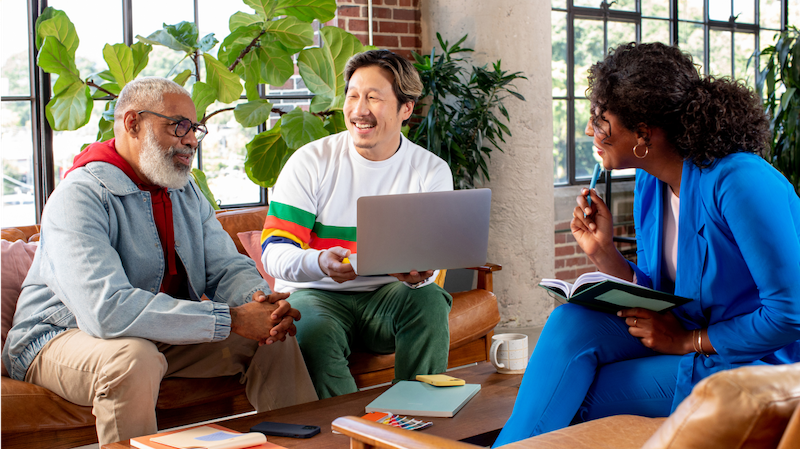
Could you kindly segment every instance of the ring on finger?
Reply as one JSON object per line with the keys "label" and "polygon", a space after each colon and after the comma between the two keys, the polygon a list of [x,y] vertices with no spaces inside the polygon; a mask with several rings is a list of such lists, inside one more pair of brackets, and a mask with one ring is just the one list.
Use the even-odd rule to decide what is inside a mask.
{"label": "ring on finger", "polygon": [[633,326],[633,327],[637,327],[638,318],[636,317],[634,317]]}

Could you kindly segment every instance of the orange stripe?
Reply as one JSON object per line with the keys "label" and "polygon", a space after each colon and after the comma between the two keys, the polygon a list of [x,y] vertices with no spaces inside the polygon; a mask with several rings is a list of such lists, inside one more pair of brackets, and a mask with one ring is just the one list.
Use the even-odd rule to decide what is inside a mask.
{"label": "orange stripe", "polygon": [[[264,229],[278,229],[286,231],[294,235],[303,242],[309,242],[311,239],[311,230],[295,223],[277,218],[273,216],[267,216],[264,226]],[[262,244],[264,237],[262,233]]]}

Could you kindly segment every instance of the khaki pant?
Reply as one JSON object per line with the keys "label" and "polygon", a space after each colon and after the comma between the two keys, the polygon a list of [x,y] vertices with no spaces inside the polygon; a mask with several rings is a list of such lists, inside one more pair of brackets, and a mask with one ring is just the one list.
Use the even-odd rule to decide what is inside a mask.
{"label": "khaki pant", "polygon": [[161,380],[165,377],[206,378],[241,374],[248,399],[259,412],[317,400],[316,395],[296,340],[289,336],[285,342],[259,346],[257,342],[233,334],[225,341],[191,345],[166,345],[139,338],[122,338],[105,340],[92,337],[77,329],[71,329],[61,334],[46,344],[28,369],[25,380],[48,389],[69,401],[84,406],[92,406],[100,445],[157,432],[155,408]]}

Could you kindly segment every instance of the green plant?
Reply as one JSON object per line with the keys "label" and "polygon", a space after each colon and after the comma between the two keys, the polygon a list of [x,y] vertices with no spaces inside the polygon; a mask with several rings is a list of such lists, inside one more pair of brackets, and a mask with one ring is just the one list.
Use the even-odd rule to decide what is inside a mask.
{"label": "green plant", "polygon": [[[160,45],[181,53],[193,62],[193,67],[175,75],[173,79],[183,86],[192,78],[191,92],[197,111],[197,120],[202,123],[219,113],[232,110],[236,121],[244,127],[255,127],[268,121],[272,112],[281,115],[273,127],[256,135],[246,146],[245,172],[252,181],[263,187],[272,186],[288,157],[302,145],[345,129],[342,107],[344,100],[343,68],[349,58],[365,49],[355,36],[336,27],[325,27],[320,30],[321,47],[313,47],[314,33],[311,22],[316,19],[325,22],[335,18],[336,0],[243,0],[255,13],[236,12],[229,19],[230,34],[220,42],[211,34],[200,37],[196,24],[188,22],[167,25],[146,37],[137,36],[138,42],[130,46],[121,43],[105,45],[102,53],[109,69],[83,77],[75,64],[75,52],[79,44],[79,38],[72,23],[64,12],[50,7],[45,9],[36,22],[36,44],[39,51],[37,63],[43,70],[57,76],[52,97],[46,108],[47,119],[54,130],[75,130],[87,124],[96,98],[111,98],[100,121],[97,141],[113,138],[113,110],[116,98],[123,87],[138,76],[148,64],[148,57],[153,45]],[[298,108],[286,113],[259,96],[258,84],[283,85],[295,72],[295,65],[306,86],[315,96],[308,111]],[[227,105],[239,100],[243,91],[248,101],[208,113],[207,108],[218,101]],[[194,170],[196,179],[213,204],[213,198],[200,171]],[[216,58],[207,52],[219,43],[220,47]]]}
{"label": "green plant", "polygon": [[768,57],[764,67],[757,76],[757,88],[761,93],[766,86],[765,107],[770,116],[770,126],[774,136],[770,149],[765,156],[766,160],[782,173],[794,186],[796,191],[800,194],[800,90],[800,46],[797,41],[800,34],[796,28],[792,27],[781,33],[774,45],[763,50],[760,55]]}
{"label": "green plant", "polygon": [[524,97],[516,91],[513,81],[526,78],[519,72],[510,73],[502,70],[500,59],[492,64],[492,68],[471,66],[471,73],[464,68],[467,60],[459,55],[474,51],[460,46],[467,38],[467,34],[451,46],[437,32],[437,37],[443,53],[437,56],[434,48],[429,56],[422,56],[414,52],[415,63],[423,82],[423,101],[418,106],[408,134],[411,140],[443,158],[451,168],[455,187],[460,189],[473,188],[489,178],[487,163],[493,149],[503,151],[498,142],[505,142],[504,136],[510,136],[511,132],[497,112],[508,121],[510,115],[502,102],[510,95],[523,101]]}

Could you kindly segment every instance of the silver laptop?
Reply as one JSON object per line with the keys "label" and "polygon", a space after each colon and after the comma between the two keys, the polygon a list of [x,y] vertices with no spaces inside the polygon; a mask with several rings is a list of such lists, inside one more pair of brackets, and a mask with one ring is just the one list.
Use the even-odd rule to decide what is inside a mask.
{"label": "silver laptop", "polygon": [[491,190],[487,189],[464,190],[360,197],[357,203],[357,253],[350,258],[351,264],[358,275],[380,275],[418,271],[474,267],[486,264],[490,215]]}

